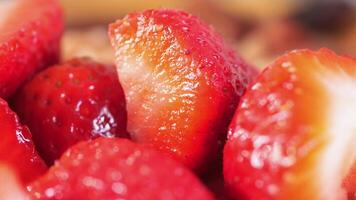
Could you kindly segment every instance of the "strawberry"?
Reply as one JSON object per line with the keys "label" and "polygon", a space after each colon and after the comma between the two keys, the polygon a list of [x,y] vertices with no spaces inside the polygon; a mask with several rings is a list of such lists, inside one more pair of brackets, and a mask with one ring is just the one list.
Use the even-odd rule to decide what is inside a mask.
{"label": "strawberry", "polygon": [[239,105],[229,128],[228,139],[224,149],[224,176],[227,183],[236,196],[241,199],[258,200],[262,199],[271,200],[289,199],[298,200],[304,199],[323,200],[346,200],[348,195],[353,200],[356,194],[351,182],[355,183],[355,170],[351,170],[356,160],[356,109],[353,105],[356,99],[356,59],[344,56],[339,56],[327,49],[322,49],[315,52],[308,50],[293,51],[279,58],[259,75],[253,84],[248,88]]}
{"label": "strawberry", "polygon": [[89,59],[82,58],[80,59],[74,59],[60,65],[48,68],[35,76],[31,81],[26,84],[16,96],[14,102],[14,107],[20,117],[29,127],[33,134],[33,138],[39,152],[48,164],[52,164],[68,147],[80,141],[95,138],[100,136],[109,137],[120,136],[127,137],[126,126],[126,115],[124,94],[117,78],[116,72],[114,66],[108,66],[97,63]]}
{"label": "strawberry", "polygon": [[28,199],[27,195],[18,179],[17,178],[14,172],[10,167],[0,164],[0,199],[3,200],[26,200]]}
{"label": "strawberry", "polygon": [[67,199],[84,199],[91,200],[104,199],[108,200],[121,199],[133,199],[137,200],[142,199],[152,200],[167,199],[201,199],[208,200],[213,198],[208,191],[191,172],[175,161],[162,155],[155,150],[134,143],[126,139],[112,138],[99,138],[95,140],[79,143],[68,150],[54,166],[50,168],[48,172],[28,187],[33,199],[50,199],[54,200]]}
{"label": "strawberry", "polygon": [[59,41],[62,33],[63,27],[62,11],[57,0],[12,0],[10,1],[0,1],[0,14],[1,12],[0,27],[0,97],[6,98],[13,94],[18,87],[31,75],[36,71],[50,64],[57,62],[59,49]]}
{"label": "strawberry", "polygon": [[222,171],[222,164],[216,165],[216,163],[214,164],[217,166],[212,167],[209,172],[209,173],[204,174],[201,178],[203,182],[214,195],[215,195],[216,199],[221,200],[233,200],[233,198],[229,193],[229,191],[225,184]]}
{"label": "strawberry", "polygon": [[252,76],[255,72],[226,45],[215,31],[195,17],[181,11],[162,9],[160,10],[148,10],[142,13],[133,13],[110,25],[109,32],[112,44],[116,51],[116,61],[119,78],[125,92],[128,112],[128,130],[135,141],[148,144],[178,160],[194,170],[201,171],[210,160],[215,160],[226,135],[227,127],[240,97],[244,91]]}
{"label": "strawberry", "polygon": [[46,169],[46,167],[44,163],[38,155],[34,147],[33,143],[31,139],[31,135],[27,127],[21,125],[16,114],[8,107],[8,104],[4,100],[0,99],[0,138],[1,136],[0,145],[0,162],[8,165],[13,168],[15,172],[20,176],[22,183],[27,183],[38,177],[40,175],[44,173]]}

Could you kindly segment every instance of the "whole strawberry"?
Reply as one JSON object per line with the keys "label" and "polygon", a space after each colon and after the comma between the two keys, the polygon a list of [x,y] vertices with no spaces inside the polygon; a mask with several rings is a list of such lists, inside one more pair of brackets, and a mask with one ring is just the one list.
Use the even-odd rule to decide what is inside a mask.
{"label": "whole strawberry", "polygon": [[39,152],[48,164],[52,164],[68,147],[80,141],[95,138],[100,136],[107,137],[127,137],[126,126],[126,115],[124,95],[116,75],[115,69],[111,66],[106,66],[95,62],[89,59],[82,58],[72,60],[57,66],[51,67],[38,74],[24,86],[14,100],[14,107],[25,124],[27,124],[32,132],[34,141]]}
{"label": "whole strawberry", "polygon": [[101,199],[110,200],[124,199],[129,200],[209,200],[214,199],[209,191],[202,185],[197,177],[182,165],[152,149],[134,143],[126,139],[112,138],[99,138],[92,141],[82,142],[70,148],[61,158],[45,175],[34,182],[28,188],[33,199],[52,200],[84,199],[89,200],[97,200]]}
{"label": "whole strawberry", "polygon": [[245,93],[237,110],[229,129],[228,140],[224,149],[224,177],[231,190],[238,199],[255,200],[283,200],[287,199],[296,200],[354,200],[356,193],[355,185],[356,181],[356,108],[356,59],[344,56],[339,56],[326,48],[318,51],[302,50],[293,51],[282,56],[263,71]]}
{"label": "whole strawberry", "polygon": [[45,172],[47,168],[43,161],[38,155],[35,149],[31,138],[31,134],[26,126],[21,125],[17,116],[8,106],[7,102],[6,102],[0,98],[0,162],[9,166],[18,176],[24,184],[28,183],[32,181],[39,176]]}
{"label": "whole strawberry", "polygon": [[161,9],[162,10],[148,10],[142,13],[133,13],[111,25],[109,32],[113,46],[116,51],[116,61],[119,78],[125,92],[128,112],[128,130],[135,141],[145,143],[168,154],[183,163],[187,166],[198,171],[207,166],[210,161],[216,160],[219,150],[225,139],[227,128],[240,97],[253,76],[254,70],[241,59],[223,42],[221,37],[207,25],[201,22],[198,18],[181,11]]}
{"label": "whole strawberry", "polygon": [[0,1],[0,14],[1,12],[0,26],[0,97],[6,98],[13,94],[19,86],[31,76],[36,71],[46,66],[56,63],[58,60],[60,39],[63,31],[63,20],[62,11],[57,0],[12,0],[10,1]]}

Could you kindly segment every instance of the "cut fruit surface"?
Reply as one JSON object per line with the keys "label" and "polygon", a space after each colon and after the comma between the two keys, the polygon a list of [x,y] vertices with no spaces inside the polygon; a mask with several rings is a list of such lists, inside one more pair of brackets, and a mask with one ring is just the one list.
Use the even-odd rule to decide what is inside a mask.
{"label": "cut fruit surface", "polygon": [[4,0],[0,2],[0,30],[1,28],[4,24],[7,21],[8,17],[12,11],[14,8],[15,10],[14,2],[16,1],[8,0]]}
{"label": "cut fruit surface", "polygon": [[346,200],[355,191],[349,188],[355,176],[352,169],[356,159],[356,107],[354,103],[356,99],[356,60],[352,58],[339,56],[327,49],[322,49],[316,52],[305,50],[293,51],[279,58],[271,65],[266,68],[249,88],[240,103],[229,129],[228,141],[224,149],[224,178],[236,196],[248,199],[285,199]]}
{"label": "cut fruit surface", "polygon": [[184,12],[173,10],[159,9],[161,10],[148,10],[142,13],[133,13],[118,21],[110,26],[110,33],[112,44],[116,51],[116,62],[120,81],[125,91],[128,114],[128,130],[135,141],[146,143],[166,153],[180,161],[190,168],[198,170],[203,167],[210,161],[216,159],[218,151],[224,142],[228,125],[240,97],[255,73],[254,69],[249,66],[233,52],[217,33],[197,18]]}
{"label": "cut fruit surface", "polygon": [[3,200],[28,200],[28,198],[26,194],[22,185],[17,178],[14,172],[7,166],[0,164],[0,199]]}

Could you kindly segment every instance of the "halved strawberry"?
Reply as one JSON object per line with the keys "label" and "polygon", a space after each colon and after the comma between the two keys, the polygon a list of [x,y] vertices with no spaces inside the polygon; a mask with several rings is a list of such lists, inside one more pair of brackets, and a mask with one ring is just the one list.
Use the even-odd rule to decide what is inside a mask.
{"label": "halved strawberry", "polygon": [[31,135],[28,129],[20,124],[17,116],[14,112],[10,110],[7,103],[4,100],[0,99],[0,162],[8,165],[13,168],[21,179],[23,183],[27,183],[33,180],[45,172],[46,168],[45,164],[37,154],[31,139]]}
{"label": "halved strawberry", "polygon": [[218,149],[223,143],[228,125],[239,99],[250,80],[254,71],[227,46],[219,35],[207,25],[203,23],[197,18],[184,12],[173,10],[163,9],[159,10],[148,10],[142,13],[133,13],[111,25],[109,32],[113,46],[116,51],[116,62],[120,81],[125,91],[128,113],[128,130],[135,141],[146,143],[170,155],[191,168],[198,169],[205,167],[208,161],[216,159]]}
{"label": "halved strawberry", "polygon": [[0,89],[0,97],[6,98],[13,94],[18,87],[31,75],[37,70],[50,64],[57,62],[59,49],[59,41],[62,33],[63,27],[62,11],[57,0],[9,0],[0,2]]}
{"label": "halved strawberry", "polygon": [[353,104],[356,100],[356,59],[348,57],[339,56],[327,49],[323,49],[316,52],[305,50],[293,51],[279,58],[259,75],[256,81],[251,85],[242,99],[229,129],[228,140],[224,150],[224,177],[236,196],[251,200],[270,199],[276,200],[281,199],[345,200],[349,195],[355,197],[354,183],[355,175],[351,170],[356,160],[356,108]]}
{"label": "halved strawberry", "polygon": [[62,64],[51,67],[39,73],[30,81],[24,86],[14,100],[14,107],[17,112],[24,123],[28,125],[33,135],[34,141],[39,152],[48,164],[52,164],[69,147],[80,141],[95,138],[100,136],[107,137],[129,137],[126,129],[127,117],[125,105],[125,98],[121,87],[118,80],[114,66],[108,66],[97,63],[87,58],[81,58],[68,61]]}
{"label": "halved strawberry", "polygon": [[53,167],[49,170],[47,174],[37,180],[32,184],[28,188],[33,199],[50,199],[54,200],[77,199],[96,200],[103,199],[107,200],[128,199],[164,200],[173,199],[171,200],[200,199],[209,200],[213,198],[209,191],[202,185],[194,174],[182,165],[152,149],[134,143],[126,139],[110,138],[99,138],[93,141],[82,142],[70,148]]}

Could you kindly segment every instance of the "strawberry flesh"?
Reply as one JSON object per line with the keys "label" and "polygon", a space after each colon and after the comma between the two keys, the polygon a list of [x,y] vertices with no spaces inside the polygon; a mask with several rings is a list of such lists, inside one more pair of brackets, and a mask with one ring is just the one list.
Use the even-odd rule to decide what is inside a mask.
{"label": "strawberry flesh", "polygon": [[109,29],[112,44],[116,51],[116,61],[119,78],[125,92],[128,112],[128,130],[135,141],[148,144],[178,160],[187,166],[198,171],[207,166],[210,161],[215,161],[225,139],[227,127],[240,97],[256,71],[241,59],[225,44],[217,33],[197,18],[184,12],[173,10],[159,9],[157,10],[148,10],[141,13],[132,13],[112,24]]}
{"label": "strawberry flesh", "polygon": [[1,15],[0,22],[0,29],[6,21],[11,12],[15,6],[14,7],[14,2],[16,1],[3,1],[2,3],[1,1],[0,11]]}
{"label": "strawberry flesh", "polygon": [[356,98],[356,60],[352,58],[339,56],[327,49],[323,49],[316,52],[305,50],[293,51],[279,58],[259,75],[254,83],[250,86],[240,103],[229,129],[228,140],[224,149],[224,177],[236,197],[243,199],[285,199],[346,200],[351,194],[355,195],[351,185],[355,180],[352,170],[356,157],[356,138],[355,125],[356,109],[353,105]]}
{"label": "strawberry flesh", "polygon": [[27,194],[22,186],[13,170],[7,166],[0,164],[0,199],[3,200],[28,200]]}

